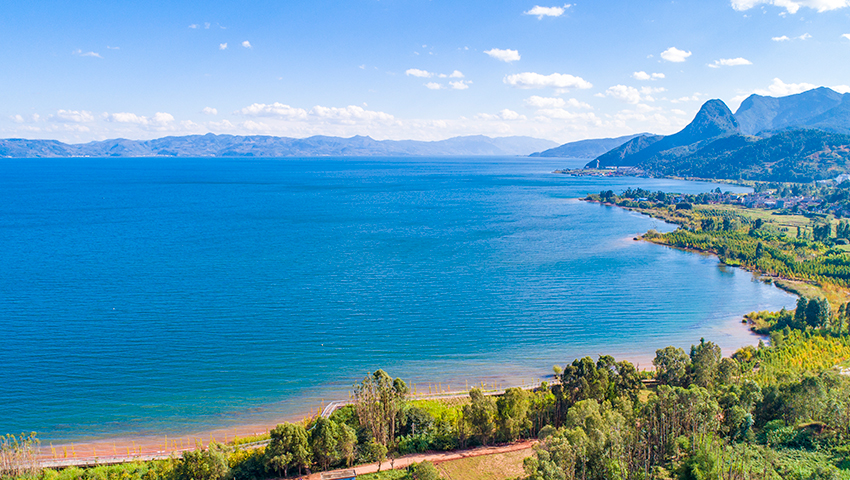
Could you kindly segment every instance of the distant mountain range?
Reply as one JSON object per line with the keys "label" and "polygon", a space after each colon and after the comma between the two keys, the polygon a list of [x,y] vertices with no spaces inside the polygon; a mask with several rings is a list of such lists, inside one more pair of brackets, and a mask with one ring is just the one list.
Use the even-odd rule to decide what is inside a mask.
{"label": "distant mountain range", "polygon": [[558,157],[581,158],[594,158],[631,140],[635,137],[649,135],[645,133],[624,136],[613,138],[590,139],[567,143],[544,151],[531,154],[532,157]]}
{"label": "distant mountain range", "polygon": [[735,115],[740,127],[740,134],[767,136],[777,132],[795,129],[808,128],[850,135],[850,94],[840,94],[826,87],[821,87],[798,94],[782,97],[769,97],[754,94],[744,100]]}
{"label": "distant mountain range", "polygon": [[830,89],[822,87],[798,94],[780,98],[752,95],[746,99],[734,115],[722,100],[710,100],[703,105],[692,122],[679,132],[668,136],[640,135],[597,157],[585,166],[591,168],[634,167],[650,174],[691,177],[806,182],[831,178],[850,171],[850,94],[840,94]]}
{"label": "distant mountain range", "polygon": [[158,156],[193,157],[301,157],[324,156],[475,156],[525,155],[555,146],[557,142],[529,137],[517,136],[492,138],[485,136],[465,136],[430,142],[408,140],[398,141],[385,140],[381,141],[362,136],[347,138],[323,136],[315,136],[301,139],[269,136],[240,136],[208,134],[162,138],[144,141],[116,139],[79,144],[67,144],[53,140],[0,139],[0,157],[78,157],[82,156],[101,157],[135,157]]}

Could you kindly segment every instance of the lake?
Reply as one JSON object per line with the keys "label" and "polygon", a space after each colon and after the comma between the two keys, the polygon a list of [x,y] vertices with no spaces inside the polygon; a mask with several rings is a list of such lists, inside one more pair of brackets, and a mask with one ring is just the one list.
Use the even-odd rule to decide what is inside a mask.
{"label": "lake", "polygon": [[[648,366],[655,350],[671,344],[686,348],[703,337],[719,344],[727,355],[743,344],[759,342],[740,322],[745,312],[794,306],[793,296],[755,279],[750,273],[720,265],[715,258],[632,240],[651,228],[666,231],[674,227],[636,213],[575,200],[600,190],[634,188],[692,193],[715,189],[717,184],[638,178],[571,177],[550,172],[581,162],[547,158],[370,158],[200,159],[150,158],[0,159],[0,338],[0,434],[36,430],[43,442],[185,433],[297,417],[331,399],[346,399],[352,384],[380,367],[421,390],[438,382],[459,387],[478,382],[529,383],[579,356],[609,354]],[[721,185],[722,190],[746,191],[740,187]]]}

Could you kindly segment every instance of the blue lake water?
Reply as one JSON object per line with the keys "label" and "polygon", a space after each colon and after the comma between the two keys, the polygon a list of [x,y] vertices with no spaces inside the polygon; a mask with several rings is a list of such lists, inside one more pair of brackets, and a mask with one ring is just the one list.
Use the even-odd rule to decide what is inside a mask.
{"label": "blue lake water", "polygon": [[549,173],[570,163],[562,159],[497,158],[113,159],[0,159],[0,434],[35,430],[44,442],[191,432],[286,418],[314,409],[323,400],[346,398],[350,386],[378,367],[415,384],[529,381],[551,373],[551,367],[584,355],[612,354],[647,364],[657,349],[671,344],[686,347],[704,337],[720,344],[727,353],[742,344],[758,342],[740,325],[740,316],[752,310],[793,306],[795,298],[740,271],[720,266],[715,258],[631,240],[651,228],[668,231],[674,227],[635,213],[574,200],[588,193],[632,187],[694,193],[716,188],[715,184],[636,178],[576,178]]}

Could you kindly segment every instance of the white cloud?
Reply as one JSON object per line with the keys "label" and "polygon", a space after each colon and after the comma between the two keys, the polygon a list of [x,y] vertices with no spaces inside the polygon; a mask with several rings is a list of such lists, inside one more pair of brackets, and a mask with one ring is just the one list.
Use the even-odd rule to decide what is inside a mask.
{"label": "white cloud", "polygon": [[801,7],[805,7],[813,9],[819,12],[823,12],[842,8],[850,6],[850,0],[731,0],[731,5],[735,10],[742,11],[748,10],[760,4],[772,5],[786,9],[787,13],[795,14]]}
{"label": "white cloud", "polygon": [[204,28],[207,29],[209,29],[211,25],[209,22],[205,22],[204,24]]}
{"label": "white cloud", "polygon": [[714,63],[708,65],[709,67],[714,68],[718,68],[722,66],[735,66],[752,65],[752,62],[746,59],[741,57],[726,59],[721,59],[714,61]]}
{"label": "white cloud", "polygon": [[592,88],[592,84],[581,78],[573,75],[555,73],[548,75],[544,75],[532,72],[524,72],[524,73],[509,75],[504,78],[502,82],[515,87],[525,89],[551,87],[561,89],[575,88],[584,89]]}
{"label": "white cloud", "polygon": [[170,114],[162,112],[156,112],[154,116],[150,121],[151,123],[156,124],[166,124],[174,121],[174,117]]}
{"label": "white cloud", "polygon": [[780,78],[774,78],[772,84],[766,89],[757,89],[752,92],[758,94],[768,96],[785,96],[800,93],[817,87],[815,85],[807,83],[799,83],[795,84],[791,83],[784,83]]}
{"label": "white cloud", "polygon": [[573,98],[567,100],[556,97],[548,97],[532,96],[524,100],[524,103],[528,106],[542,109],[561,108],[567,106],[574,108],[587,109],[592,109],[593,107],[587,103],[581,102]]}
{"label": "white cloud", "polygon": [[842,94],[846,93],[850,93],[850,86],[846,85],[838,85],[834,86],[828,87],[835,91]]}
{"label": "white cloud", "polygon": [[521,59],[521,57],[517,50],[492,48],[491,50],[484,51],[484,53],[498,60],[510,63],[510,62],[517,61]]}
{"label": "white cloud", "polygon": [[524,102],[526,105],[538,108],[558,108],[562,107],[566,105],[566,101],[564,99],[555,97],[548,97],[532,96],[524,100]]}
{"label": "white cloud", "polygon": [[464,90],[469,88],[469,84],[472,82],[462,81],[464,80],[460,80],[458,81],[453,81],[449,82],[449,86],[450,85],[452,89],[460,90]]}
{"label": "white cloud", "polygon": [[174,121],[174,117],[168,113],[160,112],[156,112],[154,116],[150,119],[144,116],[141,116],[134,113],[124,112],[117,112],[119,113],[107,114],[106,119],[111,122],[133,124],[144,126],[162,127]]}
{"label": "white cloud", "polygon": [[650,74],[644,71],[640,71],[638,72],[634,72],[631,76],[635,79],[643,81],[648,80],[654,80],[666,78],[663,73],[654,73]]}
{"label": "white cloud", "polygon": [[245,40],[247,41],[244,41],[240,44],[245,48],[252,48],[252,46],[249,41]]}
{"label": "white cloud", "polygon": [[192,24],[187,28],[193,29],[197,29],[199,26],[196,24]]}
{"label": "white cloud", "polygon": [[120,47],[114,47],[107,45],[106,48],[110,50],[120,50]]}
{"label": "white cloud", "polygon": [[679,109],[671,109],[670,111],[675,114],[678,115],[684,116],[688,114],[684,111]]}
{"label": "white cloud", "polygon": [[19,114],[15,114],[17,115],[10,116],[13,122],[20,124],[25,122],[25,119]]}
{"label": "white cloud", "polygon": [[228,45],[226,42],[224,43],[219,44],[219,50],[223,50],[227,49]]}
{"label": "white cloud", "polygon": [[692,55],[692,52],[688,51],[681,50],[674,47],[671,47],[666,50],[660,54],[663,59],[670,62],[679,63],[683,62]]}
{"label": "white cloud", "polygon": [[423,70],[412,68],[405,71],[405,74],[409,76],[413,76],[423,78],[428,78],[433,76],[434,74],[430,72]]}
{"label": "white cloud", "polygon": [[850,33],[846,34],[843,34],[841,35],[842,37],[847,39],[850,40]]}
{"label": "white cloud", "polygon": [[781,42],[793,40],[800,40],[804,41],[813,37],[808,32],[803,34],[792,38],[784,35],[777,37],[772,37],[772,41]]}
{"label": "white cloud", "polygon": [[527,120],[527,117],[516,112],[508,109],[504,109],[494,115],[483,113],[476,115],[476,118],[484,120],[506,120],[510,121],[521,120]]}
{"label": "white cloud", "polygon": [[56,114],[48,117],[51,121],[63,122],[82,123],[93,122],[95,119],[91,112],[83,110],[77,111],[65,110],[59,109]]}
{"label": "white cloud", "polygon": [[103,58],[101,55],[93,51],[85,52],[79,49],[76,50],[72,52],[72,54],[77,56],[88,57]]}
{"label": "white cloud", "polygon": [[641,98],[640,92],[636,88],[623,85],[614,85],[616,86],[609,87],[604,94],[605,96],[609,96],[631,104],[637,104],[640,102]]}
{"label": "white cloud", "polygon": [[464,77],[463,73],[457,70],[454,70],[450,75],[449,73],[449,78],[464,78]]}
{"label": "white cloud", "polygon": [[700,98],[706,95],[699,93],[695,93],[691,96],[687,97],[689,96],[682,97],[675,99],[670,100],[671,103],[698,102],[702,99]]}
{"label": "white cloud", "polygon": [[288,105],[277,102],[270,104],[255,103],[239,110],[236,113],[248,116],[261,117],[279,117],[287,119],[304,119],[307,115],[307,111],[300,108],[294,108]]}
{"label": "white cloud", "polygon": [[529,10],[524,12],[525,15],[530,15],[537,16],[540,20],[545,16],[554,17],[558,17],[564,14],[565,10],[571,6],[570,4],[566,4],[561,7],[543,7],[538,5],[533,7]]}
{"label": "white cloud", "polygon": [[444,87],[440,84],[435,82],[430,82],[425,84],[426,88],[433,90],[438,90],[443,88]]}
{"label": "white cloud", "polygon": [[382,112],[366,110],[358,106],[351,105],[343,108],[315,106],[310,110],[310,114],[322,119],[347,124],[352,124],[358,122],[390,122],[395,119],[392,115]]}
{"label": "white cloud", "polygon": [[537,120],[552,119],[574,121],[584,122],[590,125],[598,125],[601,123],[596,115],[590,112],[576,113],[560,108],[547,108],[543,109],[537,110],[536,114],[538,115]]}
{"label": "white cloud", "polygon": [[216,108],[209,107],[205,107],[202,111],[203,114],[208,115],[217,115],[217,113],[218,113]]}

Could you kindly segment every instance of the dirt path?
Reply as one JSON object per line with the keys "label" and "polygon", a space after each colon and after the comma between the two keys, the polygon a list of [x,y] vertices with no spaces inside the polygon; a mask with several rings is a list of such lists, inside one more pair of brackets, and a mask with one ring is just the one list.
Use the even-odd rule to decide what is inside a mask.
{"label": "dirt path", "polygon": [[[419,454],[413,454],[398,458],[391,465],[389,461],[386,461],[381,464],[381,470],[400,469],[405,468],[414,463],[420,463],[424,461],[429,461],[436,464],[452,460],[518,451],[532,448],[538,442],[535,440],[526,440],[505,445],[478,447],[473,449],[444,452],[430,452]],[[353,468],[357,475],[370,473],[374,473],[378,471],[378,463],[359,465]],[[321,480],[321,474],[330,472],[322,472],[320,473],[315,473],[303,478],[307,480]]]}

